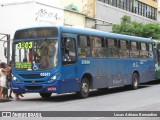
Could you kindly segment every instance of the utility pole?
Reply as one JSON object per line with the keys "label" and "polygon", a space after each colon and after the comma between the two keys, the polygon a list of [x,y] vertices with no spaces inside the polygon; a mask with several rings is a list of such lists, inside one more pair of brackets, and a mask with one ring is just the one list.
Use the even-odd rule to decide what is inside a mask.
{"label": "utility pole", "polygon": [[11,35],[7,34],[7,64],[11,63],[10,62],[10,36]]}
{"label": "utility pole", "polygon": [[[5,56],[7,59],[7,64],[11,63],[10,62],[10,34],[8,34],[0,33],[0,35],[3,35],[2,39],[1,37],[0,40],[1,41],[5,42],[3,44],[3,46],[5,51]],[[4,45],[7,41],[7,49]],[[6,36],[7,40],[3,40]]]}

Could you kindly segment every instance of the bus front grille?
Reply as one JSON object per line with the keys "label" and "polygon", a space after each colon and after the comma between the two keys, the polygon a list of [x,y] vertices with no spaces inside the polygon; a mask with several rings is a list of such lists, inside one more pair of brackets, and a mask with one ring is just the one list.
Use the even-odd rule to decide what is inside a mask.
{"label": "bus front grille", "polygon": [[[34,84],[42,84],[46,82],[43,80],[34,80]],[[29,84],[33,84],[33,80],[25,80],[24,83]]]}
{"label": "bus front grille", "polygon": [[41,86],[26,86],[24,87],[28,90],[39,90],[43,87]]}
{"label": "bus front grille", "polygon": [[20,74],[18,75],[25,79],[40,79],[45,77],[46,76],[42,76],[39,74]]}

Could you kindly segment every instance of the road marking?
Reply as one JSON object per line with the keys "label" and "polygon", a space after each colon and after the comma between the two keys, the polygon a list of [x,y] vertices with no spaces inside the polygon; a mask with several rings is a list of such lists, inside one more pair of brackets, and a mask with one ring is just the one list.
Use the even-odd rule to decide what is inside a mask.
{"label": "road marking", "polygon": [[98,120],[106,118],[104,117],[97,117],[99,118],[95,118],[95,120]]}

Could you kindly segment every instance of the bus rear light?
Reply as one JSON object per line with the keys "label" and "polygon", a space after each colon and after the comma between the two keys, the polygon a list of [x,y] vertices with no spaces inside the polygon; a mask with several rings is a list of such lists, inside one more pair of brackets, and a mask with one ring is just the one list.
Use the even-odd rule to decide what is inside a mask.
{"label": "bus rear light", "polygon": [[56,91],[56,87],[51,86],[53,87],[48,87],[47,90],[50,91]]}

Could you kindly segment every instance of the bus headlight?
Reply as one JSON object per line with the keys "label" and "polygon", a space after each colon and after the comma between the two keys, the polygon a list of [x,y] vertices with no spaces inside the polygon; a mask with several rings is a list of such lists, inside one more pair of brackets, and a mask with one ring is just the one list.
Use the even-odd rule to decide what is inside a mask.
{"label": "bus headlight", "polygon": [[47,81],[47,83],[51,83],[55,82],[57,78],[59,75],[59,73],[57,73],[51,77],[50,80]]}
{"label": "bus headlight", "polygon": [[18,78],[13,75],[12,76],[13,81],[17,82],[15,83],[20,83],[21,82]]}

